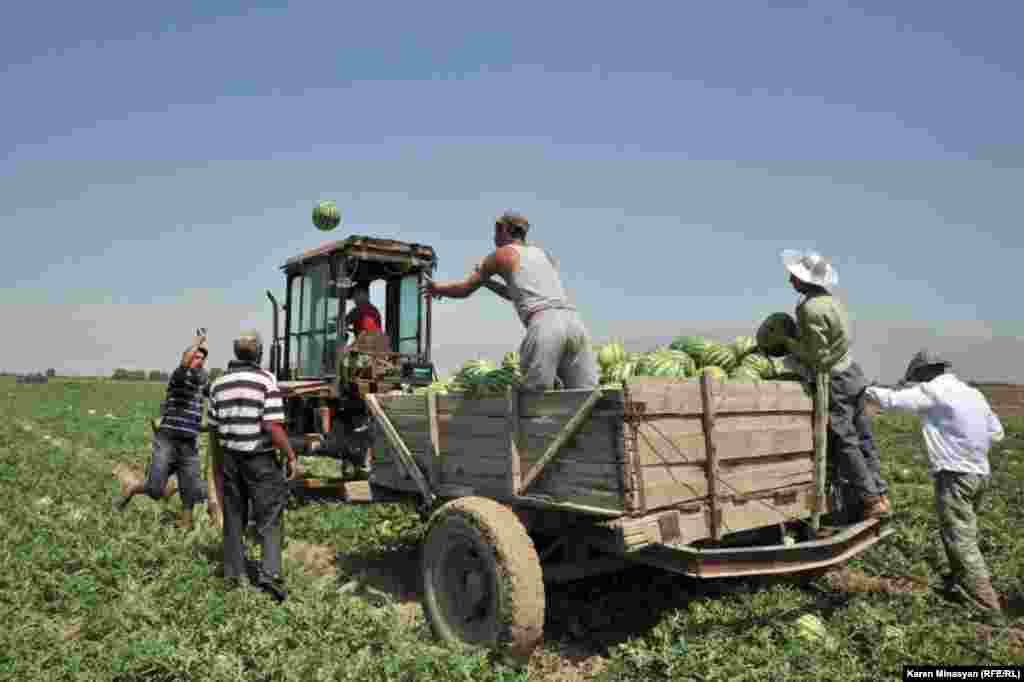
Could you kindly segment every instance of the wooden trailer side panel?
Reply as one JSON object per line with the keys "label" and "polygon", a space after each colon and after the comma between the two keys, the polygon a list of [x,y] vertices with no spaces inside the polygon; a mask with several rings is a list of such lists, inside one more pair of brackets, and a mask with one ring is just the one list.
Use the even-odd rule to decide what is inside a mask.
{"label": "wooden trailer side panel", "polygon": [[710,410],[706,413],[700,382],[653,378],[630,379],[627,396],[639,415],[633,422],[643,511],[680,510],[686,542],[775,523],[804,515],[813,489],[813,402],[799,383],[775,381],[745,383],[712,380],[709,385]]}
{"label": "wooden trailer side panel", "polygon": [[[559,391],[540,394],[521,393],[517,405],[511,405],[508,398],[468,398],[449,394],[436,397],[436,436],[432,437],[431,420],[425,396],[378,396],[379,403],[439,495],[472,494],[508,500],[518,497],[534,498],[556,504],[573,504],[615,512],[626,512],[622,409],[621,393],[613,392],[600,400],[577,433],[523,491],[522,476],[530,471],[589,395],[591,391]],[[416,491],[415,483],[404,471],[390,444],[376,426],[373,479],[376,484],[399,490]]]}

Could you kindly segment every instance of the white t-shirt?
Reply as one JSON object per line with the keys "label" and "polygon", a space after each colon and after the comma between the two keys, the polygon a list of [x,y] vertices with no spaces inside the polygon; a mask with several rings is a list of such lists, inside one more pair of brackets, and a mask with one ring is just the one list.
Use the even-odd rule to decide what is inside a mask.
{"label": "white t-shirt", "polygon": [[989,475],[990,471],[988,456],[992,443],[1003,439],[1004,431],[1000,421],[981,392],[969,386],[949,372],[930,381],[900,391],[878,387],[868,387],[867,393],[879,402],[883,409],[899,409],[916,413],[922,417],[922,429],[928,452],[930,472],[949,471]]}

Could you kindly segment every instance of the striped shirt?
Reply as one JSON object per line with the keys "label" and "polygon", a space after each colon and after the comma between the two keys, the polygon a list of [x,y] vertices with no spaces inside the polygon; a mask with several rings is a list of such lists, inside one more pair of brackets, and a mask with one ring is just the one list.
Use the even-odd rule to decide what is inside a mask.
{"label": "striped shirt", "polygon": [[162,419],[160,429],[163,433],[177,437],[197,438],[202,418],[202,396],[210,397],[209,377],[205,370],[178,366],[172,373],[168,383],[166,397],[161,410]]}
{"label": "striped shirt", "polygon": [[228,366],[227,372],[215,381],[211,390],[211,402],[207,421],[211,428],[216,429],[220,445],[227,451],[244,454],[268,453],[274,451],[269,432],[263,430],[263,422],[285,422],[285,417],[282,396],[275,377],[269,372],[253,364],[231,361]]}

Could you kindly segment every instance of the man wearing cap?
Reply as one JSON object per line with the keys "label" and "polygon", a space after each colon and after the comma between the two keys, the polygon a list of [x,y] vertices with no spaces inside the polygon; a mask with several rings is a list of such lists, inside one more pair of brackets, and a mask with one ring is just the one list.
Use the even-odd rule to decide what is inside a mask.
{"label": "man wearing cap", "polygon": [[210,395],[209,379],[204,367],[208,352],[208,348],[205,329],[199,329],[193,343],[184,352],[180,363],[170,376],[159,426],[154,433],[153,450],[145,480],[128,483],[123,489],[123,496],[117,507],[123,511],[136,494],[144,493],[155,500],[163,499],[169,477],[177,473],[182,499],[183,509],[177,521],[178,526],[183,528],[192,527],[192,514],[195,504],[206,500],[206,483],[202,478],[197,443],[202,417],[202,398]]}
{"label": "man wearing cap", "polygon": [[[258,332],[248,331],[234,341],[235,360],[230,362],[226,371],[212,386],[209,416],[211,453],[223,474],[223,499],[224,575],[229,588],[239,587],[247,575],[243,537],[251,504],[256,530],[262,546],[260,566],[255,584],[280,602],[287,597],[282,574],[282,553],[283,539],[282,516],[289,493],[287,481],[296,476],[297,461],[284,426],[285,418],[282,395],[273,374],[260,367],[264,345]],[[287,456],[287,478],[275,456],[275,447]]]}
{"label": "man wearing cap", "polygon": [[879,451],[874,441],[870,420],[860,407],[860,396],[868,383],[860,366],[850,355],[850,324],[845,308],[828,290],[837,284],[837,274],[831,264],[818,253],[787,250],[782,253],[783,263],[789,273],[789,282],[803,297],[796,309],[797,337],[784,339],[787,349],[801,365],[812,373],[828,371],[830,379],[829,422],[830,452],[834,453],[839,472],[862,503],[864,518],[876,518],[889,514],[888,485],[881,477]]}
{"label": "man wearing cap", "polygon": [[952,373],[950,363],[922,349],[911,361],[905,375],[905,381],[914,385],[898,390],[872,386],[865,390],[867,404],[884,410],[895,409],[913,412],[921,417],[923,435],[927,448],[930,474],[934,477],[935,496],[941,536],[951,570],[944,578],[946,588],[989,612],[996,622],[1004,620],[999,599],[991,584],[989,572],[978,545],[977,509],[989,483],[990,469],[988,454],[993,442],[999,442],[1004,436],[1003,426],[982,393],[966,384]]}
{"label": "man wearing cap", "polygon": [[[556,378],[564,389],[593,388],[598,385],[599,374],[596,359],[588,333],[574,306],[569,301],[558,271],[556,262],[543,248],[525,243],[530,224],[520,213],[507,212],[498,217],[494,226],[494,243],[496,248],[464,281],[444,284],[428,280],[423,289],[426,295],[436,297],[467,298],[483,286],[512,303],[527,331],[520,348],[520,367],[524,377],[524,387],[530,390],[546,390],[555,388]],[[504,284],[491,280],[493,276],[502,277]]]}

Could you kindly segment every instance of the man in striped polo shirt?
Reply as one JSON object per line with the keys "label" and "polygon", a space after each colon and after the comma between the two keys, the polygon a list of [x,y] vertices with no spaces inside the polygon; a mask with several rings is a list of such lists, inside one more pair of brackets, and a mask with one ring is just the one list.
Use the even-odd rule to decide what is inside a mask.
{"label": "man in striped polo shirt", "polygon": [[208,352],[205,329],[199,329],[193,343],[183,354],[180,365],[171,374],[162,411],[162,418],[153,438],[153,451],[145,480],[132,483],[123,491],[124,495],[117,506],[123,511],[136,494],[144,493],[155,500],[164,499],[167,481],[171,475],[177,475],[182,498],[183,510],[177,522],[180,528],[192,527],[192,511],[195,504],[207,500],[206,484],[202,477],[197,443],[202,417],[202,398],[210,395],[209,379],[204,367]]}
{"label": "man in striped polo shirt", "polygon": [[[229,590],[239,586],[246,575],[246,566],[243,533],[247,525],[250,502],[262,548],[260,567],[255,584],[281,602],[287,597],[282,576],[282,548],[283,542],[282,515],[289,492],[287,483],[296,473],[296,456],[288,441],[282,397],[274,375],[260,367],[263,345],[258,331],[244,332],[234,343],[235,360],[229,363],[226,373],[215,381],[211,390],[211,402],[208,416],[211,450],[223,473],[224,499],[224,573]],[[275,448],[284,451],[287,457],[287,480],[275,456]]]}

